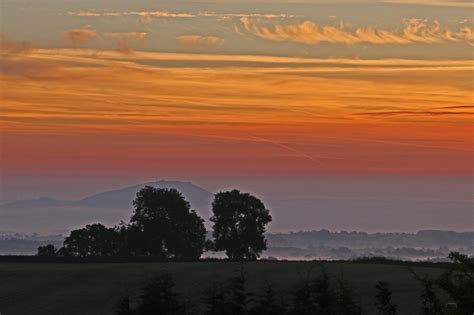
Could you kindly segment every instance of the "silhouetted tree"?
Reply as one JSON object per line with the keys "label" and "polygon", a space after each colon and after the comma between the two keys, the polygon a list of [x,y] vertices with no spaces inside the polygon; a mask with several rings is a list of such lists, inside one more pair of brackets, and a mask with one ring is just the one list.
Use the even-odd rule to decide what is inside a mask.
{"label": "silhouetted tree", "polygon": [[238,260],[245,259],[256,259],[266,247],[265,232],[265,226],[272,220],[269,211],[259,199],[249,194],[235,190],[231,191],[217,193],[212,204],[213,215],[211,219],[213,223],[213,236],[215,240],[215,250],[224,250],[229,258]]}
{"label": "silhouetted tree", "polygon": [[231,314],[246,314],[247,312],[248,294],[245,287],[246,281],[245,275],[241,270],[236,276],[231,277],[229,285],[229,297],[228,301],[227,306]]}
{"label": "silhouetted tree", "polygon": [[437,295],[435,291],[435,282],[427,279],[422,279],[422,291],[421,295],[422,303],[422,315],[443,315],[443,306],[441,301]]}
{"label": "silhouetted tree", "polygon": [[474,259],[458,252],[450,252],[449,257],[453,264],[436,280],[436,284],[447,293],[456,302],[457,306],[456,314],[471,314],[474,310]]}
{"label": "silhouetted tree", "polygon": [[303,314],[301,315],[317,314],[319,311],[319,307],[316,303],[315,305],[312,289],[311,283],[308,279],[298,284],[295,288],[293,292],[293,314]]}
{"label": "silhouetted tree", "polygon": [[57,249],[51,244],[47,244],[49,245],[40,246],[38,247],[37,256],[46,257],[55,257],[57,253]]}
{"label": "silhouetted tree", "polygon": [[360,303],[354,290],[348,282],[343,279],[339,279],[337,283],[336,292],[336,305],[335,309],[336,309],[335,314],[353,315],[358,315],[362,314],[362,309]]}
{"label": "silhouetted tree", "polygon": [[135,209],[130,222],[129,233],[134,233],[131,243],[136,244],[144,254],[165,257],[171,257],[181,259],[198,259],[201,255],[204,249],[206,233],[203,221],[196,213],[195,211],[190,209],[190,205],[176,189],[163,189],[146,186],[138,192],[136,198],[133,203]]}
{"label": "silhouetted tree", "polygon": [[63,246],[64,247],[59,248],[56,253],[56,256],[59,257],[69,257],[73,256],[68,250],[67,248]]}
{"label": "silhouetted tree", "polygon": [[184,304],[179,301],[179,294],[174,291],[175,284],[171,275],[167,274],[163,274],[152,278],[149,282],[143,289],[143,293],[141,296],[141,301],[138,310],[138,315],[151,315],[164,314],[168,315],[185,314],[185,309]]}
{"label": "silhouetted tree", "polygon": [[219,283],[212,282],[210,287],[206,288],[204,292],[204,296],[202,301],[205,308],[204,315],[219,315],[224,314],[227,310],[226,302],[225,289],[223,285]]}
{"label": "silhouetted tree", "polygon": [[315,278],[305,280],[296,286],[293,297],[293,307],[294,305],[293,313],[296,314],[308,315],[313,314],[326,314],[328,315],[335,314],[335,307],[337,300],[335,291],[331,288],[328,274],[326,270],[322,268],[321,274]]}
{"label": "silhouetted tree", "polygon": [[116,314],[119,315],[134,315],[135,313],[132,309],[130,304],[130,300],[128,296],[122,296],[118,301],[116,305]]}
{"label": "silhouetted tree", "polygon": [[249,301],[248,300],[250,294],[247,292],[245,287],[246,281],[244,273],[242,271],[228,279],[226,283],[222,284],[214,283],[205,291],[205,295],[203,301],[206,309],[205,312],[206,315],[239,315],[248,314],[248,309],[247,305]]}
{"label": "silhouetted tree", "polygon": [[69,255],[82,257],[91,256],[111,256],[117,254],[118,244],[118,233],[112,228],[108,228],[100,224],[93,224],[81,229],[73,230],[64,242],[64,246],[65,250]]}
{"label": "silhouetted tree", "polygon": [[377,291],[376,296],[376,303],[377,311],[379,315],[392,315],[396,314],[396,305],[391,302],[392,294],[386,282],[378,282],[375,287]]}
{"label": "silhouetted tree", "polygon": [[119,245],[117,254],[120,256],[140,256],[149,254],[146,248],[146,240],[144,235],[138,226],[134,225],[129,225],[122,222],[120,225],[115,227],[115,229],[118,233]]}

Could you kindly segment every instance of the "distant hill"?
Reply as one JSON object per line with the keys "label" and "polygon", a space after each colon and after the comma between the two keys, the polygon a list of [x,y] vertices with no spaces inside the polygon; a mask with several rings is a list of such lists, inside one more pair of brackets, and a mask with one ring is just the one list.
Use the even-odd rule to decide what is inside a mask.
{"label": "distant hill", "polygon": [[18,201],[0,205],[0,230],[10,230],[25,233],[33,232],[46,233],[65,233],[69,230],[93,223],[99,222],[106,225],[113,226],[122,221],[128,222],[133,210],[132,202],[139,190],[146,185],[162,188],[174,188],[181,192],[190,203],[192,208],[202,217],[207,220],[209,218],[213,194],[208,191],[189,182],[160,180],[160,181],[143,183],[118,189],[102,192],[77,200],[58,200],[50,198],[43,198]]}
{"label": "distant hill", "polygon": [[193,208],[198,209],[207,209],[211,203],[213,195],[212,193],[189,182],[169,181],[159,181],[155,182],[150,182],[128,187],[121,189],[104,192],[96,194],[74,202],[74,206],[84,207],[105,208],[111,208],[122,207],[125,205],[131,206],[137,192],[142,188],[146,186],[152,186],[162,188],[174,188],[181,192],[185,198],[185,199],[189,201]]}
{"label": "distant hill", "polygon": [[0,209],[26,209],[26,210],[38,208],[72,207],[91,208],[99,208],[103,209],[112,208],[131,208],[133,199],[138,191],[147,185],[162,188],[174,188],[181,192],[186,199],[190,202],[193,208],[198,209],[207,209],[211,203],[213,194],[189,182],[171,181],[166,181],[162,181],[150,182],[127,187],[120,189],[103,192],[98,193],[79,200],[58,200],[50,198],[42,198],[17,201],[0,205]]}

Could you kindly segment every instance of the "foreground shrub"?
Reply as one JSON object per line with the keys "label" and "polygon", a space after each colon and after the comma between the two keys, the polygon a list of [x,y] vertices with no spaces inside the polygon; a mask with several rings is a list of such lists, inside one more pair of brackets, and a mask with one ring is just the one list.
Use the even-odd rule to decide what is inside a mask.
{"label": "foreground shrub", "polygon": [[248,314],[248,300],[250,295],[246,290],[245,283],[246,285],[246,279],[243,272],[239,272],[238,274],[232,277],[225,283],[213,283],[205,292],[203,302],[206,309],[204,314],[213,315],[227,315]]}
{"label": "foreground shrub", "polygon": [[422,315],[439,315],[443,314],[443,307],[442,303],[437,295],[435,291],[435,286],[433,281],[426,280],[422,280],[422,291],[421,295],[422,305]]}
{"label": "foreground shrub", "polygon": [[293,297],[293,314],[306,314],[343,315],[357,315],[362,313],[361,308],[356,295],[351,286],[341,278],[337,282],[336,287],[331,283],[329,275],[323,268],[319,276],[303,281],[296,286]]}
{"label": "foreground shrub", "polygon": [[254,302],[254,306],[251,308],[249,313],[253,315],[280,315],[287,314],[287,310],[284,304],[279,302],[276,297],[276,293],[271,285],[267,285],[264,289],[262,293],[255,298]]}
{"label": "foreground shrub", "polygon": [[131,309],[130,300],[128,296],[122,296],[124,297],[119,298],[118,302],[117,302],[115,310],[117,315],[133,315],[136,313]]}
{"label": "foreground shrub", "polygon": [[40,246],[38,247],[37,252],[37,256],[44,257],[56,257],[57,253],[57,250],[54,245],[50,244],[42,246]]}
{"label": "foreground shrub", "polygon": [[141,296],[141,302],[138,308],[138,315],[144,315],[169,314],[184,314],[185,307],[178,299],[180,295],[174,291],[175,284],[170,274],[163,274],[152,278],[148,284],[143,289],[143,293]]}
{"label": "foreground shrub", "polygon": [[181,315],[187,314],[185,304],[180,301],[180,294],[174,291],[175,284],[171,274],[162,274],[151,278],[147,284],[142,289],[142,294],[140,295],[139,302],[135,310],[131,306],[129,296],[124,296],[120,298],[116,305],[116,315],[155,315],[159,314],[168,315]]}
{"label": "foreground shrub", "polygon": [[397,309],[396,305],[392,303],[391,299],[392,297],[392,293],[387,283],[385,282],[378,282],[375,287],[377,291],[376,296],[375,295],[376,300],[377,314],[382,315],[395,315]]}

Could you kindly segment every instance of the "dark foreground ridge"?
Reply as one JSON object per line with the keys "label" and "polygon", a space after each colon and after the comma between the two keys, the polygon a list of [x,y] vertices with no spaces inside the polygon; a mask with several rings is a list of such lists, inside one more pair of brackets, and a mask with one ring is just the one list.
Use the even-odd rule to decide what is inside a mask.
{"label": "dark foreground ridge", "polygon": [[[81,263],[38,263],[0,262],[0,277],[4,280],[0,288],[0,306],[2,314],[68,314],[72,315],[119,314],[221,314],[238,315],[261,314],[309,314],[313,315],[382,314],[472,314],[465,311],[472,306],[474,290],[472,279],[473,273],[471,261],[458,254],[453,254],[451,264],[422,264],[401,262],[387,263],[374,259],[349,262],[335,262],[307,261],[303,262],[259,261],[202,260],[195,262],[177,262],[173,261],[147,262],[130,261],[126,263],[96,263],[87,258]],[[28,303],[24,303],[24,296],[28,296]],[[149,306],[153,311],[145,311]]]}

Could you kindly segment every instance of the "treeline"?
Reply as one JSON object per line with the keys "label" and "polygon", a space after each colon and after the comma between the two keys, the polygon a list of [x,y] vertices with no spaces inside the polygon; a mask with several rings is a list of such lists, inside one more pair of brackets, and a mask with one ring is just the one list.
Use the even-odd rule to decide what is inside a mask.
{"label": "treeline", "polygon": [[[285,296],[281,292],[277,292],[273,284],[269,283],[256,292],[248,290],[246,274],[241,269],[227,280],[218,282],[211,280],[209,284],[201,289],[200,303],[191,303],[189,299],[175,290],[175,283],[171,274],[164,274],[151,277],[141,289],[140,296],[133,298],[129,295],[125,295],[119,298],[116,305],[116,314],[119,315],[188,314],[219,315],[315,315],[321,314],[328,315],[357,315],[366,313],[361,304],[361,298],[351,284],[342,277],[332,277],[323,267],[318,275],[310,275],[291,288],[284,288]],[[474,265],[472,259],[458,253],[452,253],[449,258],[453,261],[451,265],[439,278],[430,278],[414,275],[421,282],[420,303],[417,310],[413,309],[412,314],[435,315],[451,314],[470,315],[474,309]],[[378,282],[375,286],[375,293],[373,300],[377,315],[394,315],[398,313],[398,308],[392,299],[392,293],[389,282]],[[447,303],[442,302],[441,294],[449,296],[451,302]]]}
{"label": "treeline", "polygon": [[146,186],[138,192],[133,203],[133,212],[129,223],[122,222],[114,227],[107,227],[99,223],[88,225],[81,229],[73,230],[65,240],[63,246],[58,249],[51,244],[39,247],[37,255],[47,257],[106,257],[119,256],[126,257],[149,256],[166,259],[185,260],[196,260],[200,258],[204,251],[224,251],[230,260],[255,260],[268,246],[264,235],[267,225],[272,219],[270,213],[261,200],[252,195],[235,190],[217,193],[212,203],[212,229],[213,241],[205,239],[207,232],[204,225],[204,221],[176,189],[158,188]]}

